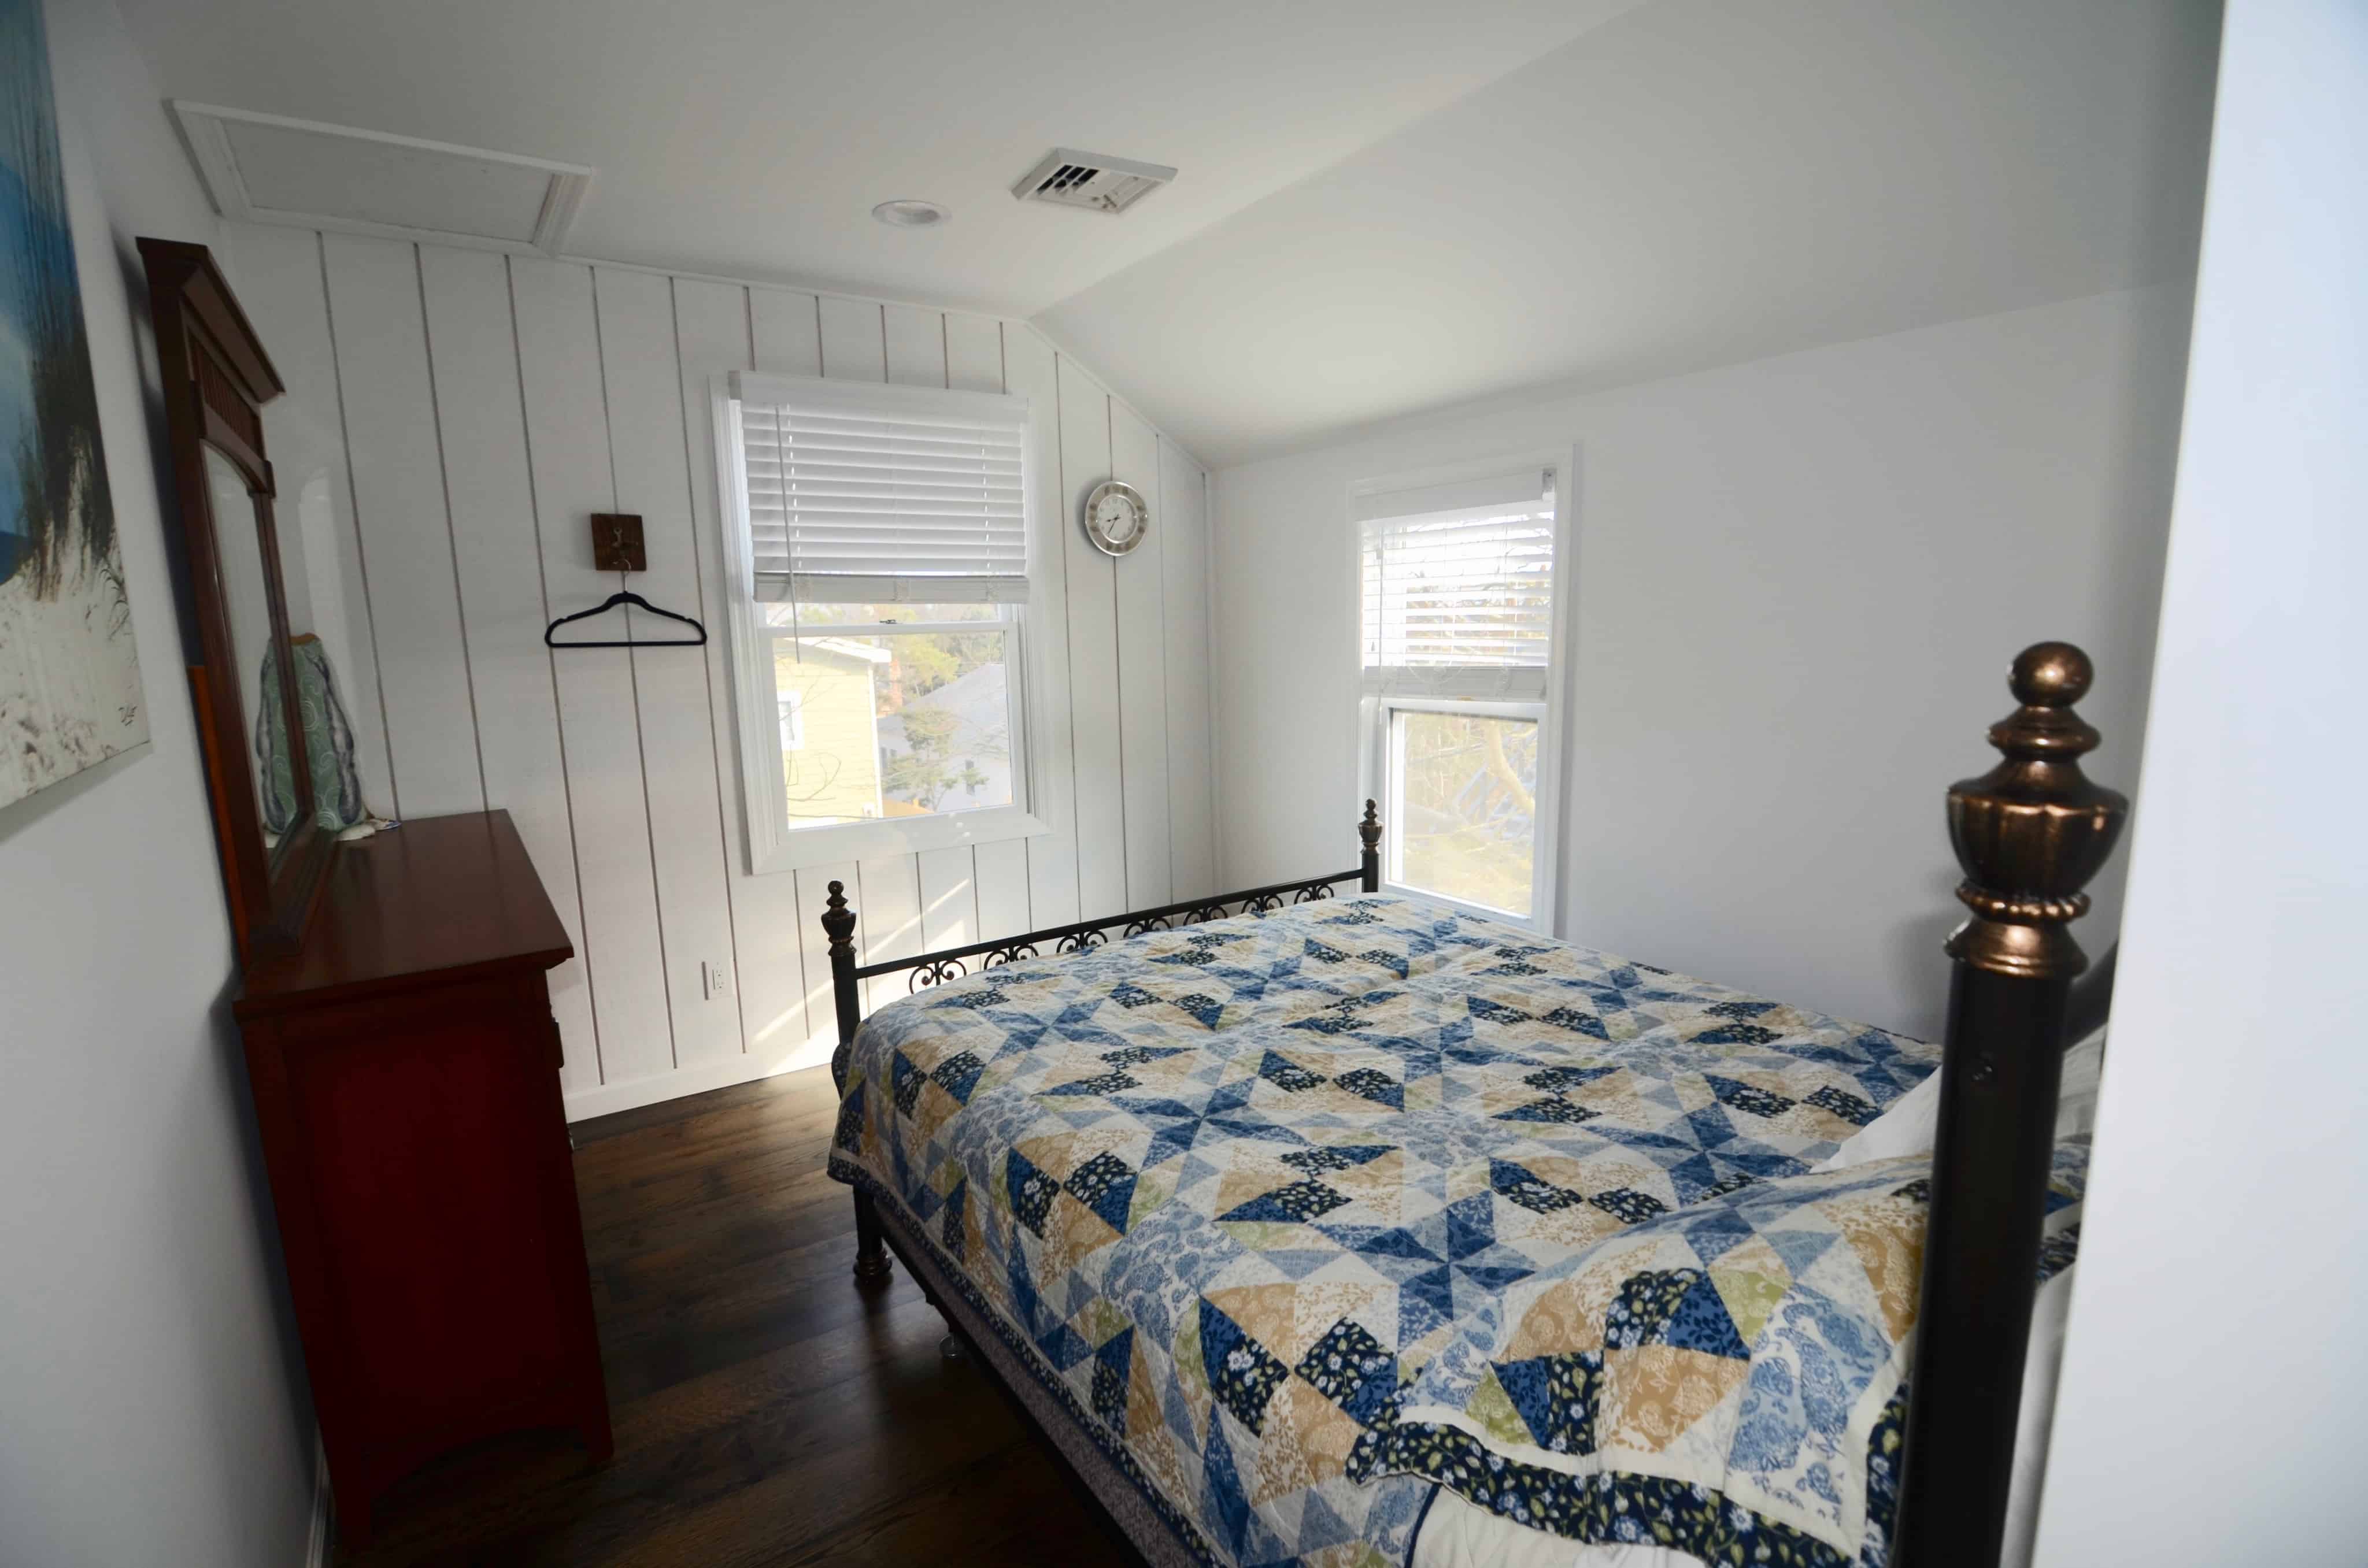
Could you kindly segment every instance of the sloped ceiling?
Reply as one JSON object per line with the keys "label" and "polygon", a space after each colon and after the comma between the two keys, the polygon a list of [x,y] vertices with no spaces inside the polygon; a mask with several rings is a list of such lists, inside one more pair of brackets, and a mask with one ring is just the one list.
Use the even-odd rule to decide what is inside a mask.
{"label": "sloped ceiling", "polygon": [[[1208,461],[1234,464],[1396,415],[1534,384],[1605,385],[2192,274],[2219,13],[2212,0],[1305,0],[946,5],[940,0],[120,0],[167,96],[593,165],[601,172],[568,247],[582,256],[1028,314]],[[1054,143],[1178,165],[1183,176],[1120,220],[1015,203],[1007,187]],[[883,229],[868,209],[892,196],[943,201],[954,221],[932,232]]]}
{"label": "sloped ceiling", "polygon": [[1656,0],[1305,180],[1059,303],[1040,321],[1202,456],[1223,466],[1302,445],[1348,427],[1531,384],[1608,386],[2192,274],[2208,136],[2218,7],[2173,0]]}
{"label": "sloped ceiling", "polygon": [[[1639,3],[1633,0],[119,0],[165,96],[595,166],[599,172],[567,247],[583,256],[1029,315],[1388,134]],[[1009,188],[1056,144],[1179,167],[1181,177],[1121,219],[1015,201]],[[871,206],[899,197],[942,202],[953,220],[936,231],[890,230],[870,220]]]}

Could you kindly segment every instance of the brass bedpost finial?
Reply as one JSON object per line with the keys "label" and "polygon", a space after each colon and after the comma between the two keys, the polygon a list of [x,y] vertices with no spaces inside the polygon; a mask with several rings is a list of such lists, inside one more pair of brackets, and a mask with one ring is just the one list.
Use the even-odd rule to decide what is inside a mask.
{"label": "brass bedpost finial", "polygon": [[1383,828],[1378,816],[1377,802],[1370,798],[1365,803],[1364,812],[1359,826],[1360,838],[1368,851],[1378,849]]}
{"label": "brass bedpost finial", "polygon": [[2087,967],[2087,959],[2066,926],[2089,908],[2084,888],[2109,858],[2126,817],[2127,800],[2085,777],[2078,758],[2098,745],[2101,736],[2071,708],[2089,690],[2094,670],[2085,652],[2066,642],[2047,642],[2024,649],[2012,666],[2009,686],[2021,706],[1987,733],[2004,759],[1987,774],[1952,785],[1946,803],[1951,841],[1965,877],[1956,895],[1974,914],[1948,940],[1946,951],[1973,967],[2019,978],[2070,977]]}
{"label": "brass bedpost finial", "polygon": [[856,915],[849,909],[845,898],[843,882],[834,880],[827,884],[826,908],[820,920],[829,939],[829,949],[834,952],[842,949],[851,949],[851,940],[857,923]]}

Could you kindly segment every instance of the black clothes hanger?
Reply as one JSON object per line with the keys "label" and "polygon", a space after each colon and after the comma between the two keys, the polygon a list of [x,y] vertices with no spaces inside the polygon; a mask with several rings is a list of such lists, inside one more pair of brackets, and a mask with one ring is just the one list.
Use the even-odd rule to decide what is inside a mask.
{"label": "black clothes hanger", "polygon": [[[548,647],[558,649],[575,649],[702,646],[709,641],[705,627],[695,619],[656,607],[636,593],[623,589],[594,608],[558,618],[547,626],[544,640]],[[593,618],[622,606],[630,606],[689,626],[696,636],[653,640],[560,642],[552,635],[564,624]]]}

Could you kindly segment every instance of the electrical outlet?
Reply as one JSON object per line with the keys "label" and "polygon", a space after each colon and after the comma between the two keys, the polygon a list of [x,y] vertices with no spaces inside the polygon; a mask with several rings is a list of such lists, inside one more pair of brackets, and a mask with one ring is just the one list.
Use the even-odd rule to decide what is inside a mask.
{"label": "electrical outlet", "polygon": [[701,964],[704,994],[708,1000],[722,1000],[731,995],[731,974],[727,965],[709,960]]}

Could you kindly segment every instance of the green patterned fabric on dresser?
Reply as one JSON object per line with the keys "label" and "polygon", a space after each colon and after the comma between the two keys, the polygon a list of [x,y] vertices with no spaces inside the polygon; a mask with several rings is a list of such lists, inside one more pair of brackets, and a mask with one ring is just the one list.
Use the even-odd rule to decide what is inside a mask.
{"label": "green patterned fabric on dresser", "polygon": [[[1817,1176],[1811,1169],[1937,1065],[1936,1048],[1410,901],[1368,895],[1154,934],[1073,957],[998,967],[881,1009],[856,1040],[829,1169],[874,1195],[908,1242],[924,1247],[1201,1562],[1335,1567],[1405,1562],[1426,1499],[1441,1483],[1510,1518],[1577,1540],[1665,1540],[1721,1562],[1880,1562],[1923,1214],[1921,1158]],[[2071,1150],[2059,1175],[2068,1204],[2084,1162]]]}

